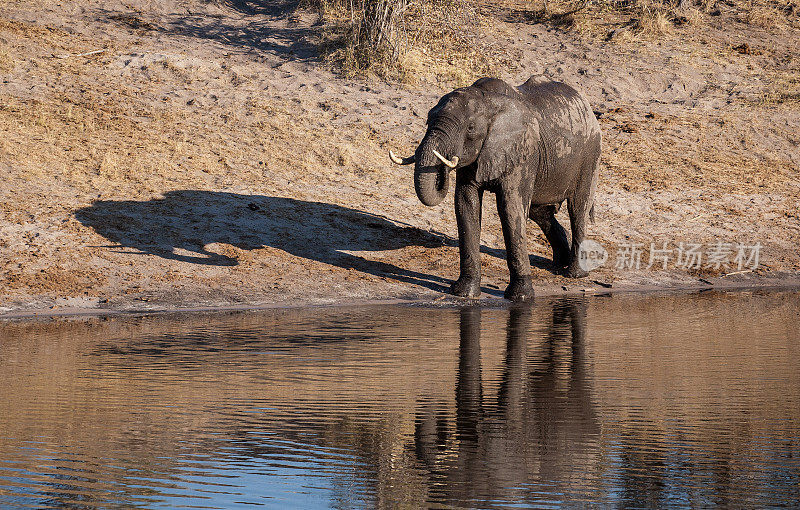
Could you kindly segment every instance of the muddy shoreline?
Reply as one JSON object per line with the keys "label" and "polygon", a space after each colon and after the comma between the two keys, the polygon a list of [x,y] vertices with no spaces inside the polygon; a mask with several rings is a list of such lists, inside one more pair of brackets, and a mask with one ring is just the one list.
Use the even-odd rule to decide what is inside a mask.
{"label": "muddy shoreline", "polygon": [[[174,315],[236,313],[289,309],[335,309],[359,307],[402,306],[450,307],[477,306],[495,308],[521,305],[495,296],[483,296],[479,299],[460,298],[450,295],[443,294],[434,298],[404,298],[357,300],[327,300],[323,303],[310,301],[279,302],[259,304],[234,304],[210,306],[182,306],[178,304],[154,303],[146,307],[133,305],[124,308],[53,306],[49,308],[19,308],[0,311],[0,325],[4,322],[35,320],[90,319],[104,317],[135,317],[149,315]],[[668,286],[650,285],[636,285],[604,287],[589,281],[590,285],[554,286],[534,286],[535,297],[521,306],[536,306],[537,300],[577,297],[604,297],[623,294],[628,295],[692,294],[708,292],[769,292],[796,291],[800,300],[800,274],[788,274],[779,276],[771,276],[733,280],[721,278],[699,282],[693,285]]]}

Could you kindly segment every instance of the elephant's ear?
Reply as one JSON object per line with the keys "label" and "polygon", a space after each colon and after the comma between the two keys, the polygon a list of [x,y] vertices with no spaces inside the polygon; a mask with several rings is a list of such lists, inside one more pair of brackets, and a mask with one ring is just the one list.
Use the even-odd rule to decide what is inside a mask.
{"label": "elephant's ear", "polygon": [[518,166],[529,163],[530,158],[536,158],[539,139],[539,127],[536,119],[525,105],[518,100],[505,101],[490,123],[487,135],[477,159],[476,181],[480,183],[496,179]]}

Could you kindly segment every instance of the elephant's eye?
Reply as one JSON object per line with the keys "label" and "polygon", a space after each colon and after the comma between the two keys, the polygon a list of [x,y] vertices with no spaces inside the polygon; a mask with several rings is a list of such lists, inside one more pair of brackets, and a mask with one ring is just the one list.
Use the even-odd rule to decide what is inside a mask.
{"label": "elephant's eye", "polygon": [[470,133],[474,133],[475,129],[475,124],[474,122],[470,122],[468,125],[467,130]]}

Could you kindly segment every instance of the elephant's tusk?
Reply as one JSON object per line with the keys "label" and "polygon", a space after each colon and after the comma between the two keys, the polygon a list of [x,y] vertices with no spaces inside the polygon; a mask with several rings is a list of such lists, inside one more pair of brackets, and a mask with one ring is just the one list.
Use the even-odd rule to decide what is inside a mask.
{"label": "elephant's tusk", "polygon": [[415,156],[406,157],[401,159],[394,154],[391,149],[389,152],[390,159],[395,163],[399,165],[406,165],[411,164],[415,162]]}
{"label": "elephant's tusk", "polygon": [[435,150],[432,150],[433,154],[443,163],[448,167],[452,169],[456,167],[458,163],[459,159],[457,156],[453,158],[452,162],[448,160]]}

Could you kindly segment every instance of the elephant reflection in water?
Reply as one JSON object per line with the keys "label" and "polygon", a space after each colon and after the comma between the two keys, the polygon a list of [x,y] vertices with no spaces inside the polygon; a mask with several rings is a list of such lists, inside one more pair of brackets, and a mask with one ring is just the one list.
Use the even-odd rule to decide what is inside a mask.
{"label": "elephant reflection in water", "polygon": [[594,447],[600,429],[592,401],[584,357],[585,301],[555,303],[544,342],[529,354],[528,340],[532,311],[530,307],[512,309],[508,318],[505,361],[496,399],[485,398],[482,377],[480,344],[481,308],[465,308],[461,310],[459,363],[456,387],[456,415],[454,428],[442,408],[427,404],[418,410],[415,434],[415,447],[418,458],[432,475],[430,501],[445,503],[536,499],[536,494],[546,493],[589,497],[594,485],[585,473],[599,473],[599,457]]}

